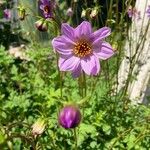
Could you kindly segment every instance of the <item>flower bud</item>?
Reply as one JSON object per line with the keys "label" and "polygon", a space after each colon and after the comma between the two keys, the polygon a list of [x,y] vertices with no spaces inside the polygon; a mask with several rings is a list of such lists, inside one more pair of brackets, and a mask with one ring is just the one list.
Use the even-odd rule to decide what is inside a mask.
{"label": "flower bud", "polygon": [[9,20],[10,18],[11,20],[11,10],[9,9],[5,9],[4,12],[4,18]]}
{"label": "flower bud", "polygon": [[68,8],[67,11],[67,16],[71,17],[73,15],[73,11],[72,8]]}
{"label": "flower bud", "polygon": [[40,20],[39,20],[36,22],[35,23],[36,28],[40,31],[44,32],[48,30],[48,26],[47,22],[42,19]]}
{"label": "flower bud", "polygon": [[82,10],[81,17],[82,18],[84,18],[86,15],[86,10]]}
{"label": "flower bud", "polygon": [[38,119],[32,126],[32,133],[34,136],[41,135],[44,131],[46,124],[45,125],[45,120],[41,119]]}
{"label": "flower bud", "polygon": [[97,8],[95,8],[91,11],[90,16],[91,18],[95,18],[97,16],[98,12]]}
{"label": "flower bud", "polygon": [[58,118],[59,116],[59,124],[63,127],[67,129],[70,128],[74,128],[78,126],[81,120],[81,115],[80,111],[78,107],[73,105],[67,105],[63,108],[62,108],[60,112]]}
{"label": "flower bud", "polygon": [[20,6],[19,8],[18,6],[18,14],[19,18],[21,21],[25,19],[26,15],[27,17],[26,11],[24,7]]}

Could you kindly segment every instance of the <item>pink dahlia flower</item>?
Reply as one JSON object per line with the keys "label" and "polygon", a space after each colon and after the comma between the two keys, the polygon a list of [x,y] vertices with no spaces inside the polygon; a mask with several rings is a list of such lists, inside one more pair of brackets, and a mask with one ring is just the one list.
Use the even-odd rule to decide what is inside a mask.
{"label": "pink dahlia flower", "polygon": [[98,74],[100,70],[100,66],[99,59],[105,60],[111,57],[114,53],[112,48],[110,44],[103,40],[108,36],[109,36],[111,32],[110,28],[106,27],[104,27],[94,32],[93,33],[91,25],[88,21],[83,21],[80,25],[75,28],[73,28],[67,24],[66,23],[62,24],[61,30],[62,34],[62,35],[53,39],[52,42],[53,47],[60,55],[59,61],[59,65],[60,71],[71,71],[73,76],[74,77],[78,77],[82,71],[89,75],[96,75]]}

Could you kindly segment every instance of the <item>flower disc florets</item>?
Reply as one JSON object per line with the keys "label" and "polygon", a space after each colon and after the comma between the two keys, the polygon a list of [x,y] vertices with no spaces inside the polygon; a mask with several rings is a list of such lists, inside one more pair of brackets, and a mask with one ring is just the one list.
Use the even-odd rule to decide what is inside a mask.
{"label": "flower disc florets", "polygon": [[81,57],[81,58],[89,55],[92,54],[92,48],[90,43],[86,41],[81,41],[77,42],[73,50],[73,52],[77,57]]}

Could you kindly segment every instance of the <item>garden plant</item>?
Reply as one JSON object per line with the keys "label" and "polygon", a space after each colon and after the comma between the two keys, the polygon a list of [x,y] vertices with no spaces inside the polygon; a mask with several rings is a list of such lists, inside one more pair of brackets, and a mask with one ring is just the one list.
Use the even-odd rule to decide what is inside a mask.
{"label": "garden plant", "polygon": [[[143,66],[139,59],[147,44],[150,45],[149,35],[150,17],[150,1],[146,0],[143,13],[136,8],[137,0],[131,0],[60,0],[0,0],[0,150],[146,150],[150,149],[150,108],[149,101],[150,97],[146,96],[146,103],[139,103],[130,97],[131,84],[138,80],[138,68]],[[127,78],[121,83],[119,74],[123,60],[128,60],[128,65],[125,65],[123,69],[129,68],[127,73],[122,74]],[[139,21],[142,25],[139,31],[134,30]],[[128,51],[131,55],[125,55]],[[150,54],[150,46],[148,46],[149,52]],[[144,20],[147,21],[145,26]],[[133,34],[135,38],[131,38]]]}

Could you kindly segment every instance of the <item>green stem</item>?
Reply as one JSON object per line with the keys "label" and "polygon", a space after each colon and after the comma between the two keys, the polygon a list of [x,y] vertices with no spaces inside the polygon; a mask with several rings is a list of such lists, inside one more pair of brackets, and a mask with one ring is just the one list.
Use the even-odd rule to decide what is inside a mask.
{"label": "green stem", "polygon": [[86,76],[84,72],[82,72],[80,77],[79,78],[78,85],[79,83],[79,91],[80,95],[82,98],[86,97],[87,90],[86,81]]}
{"label": "green stem", "polygon": [[84,72],[83,74],[83,78],[84,90],[84,97],[86,97],[87,91],[86,80],[86,76]]}
{"label": "green stem", "polygon": [[62,99],[63,93],[63,74],[59,69],[58,63],[59,57],[57,53],[56,52],[57,65],[57,67],[59,79],[60,92],[60,96]]}
{"label": "green stem", "polygon": [[82,80],[82,74],[79,78],[78,83],[79,89],[79,93],[82,98],[83,98],[83,93]]}
{"label": "green stem", "polygon": [[60,93],[61,99],[63,96],[63,74],[64,73],[60,72]]}
{"label": "green stem", "polygon": [[75,145],[75,150],[79,149],[78,148],[77,137],[76,128],[74,128],[74,133]]}

